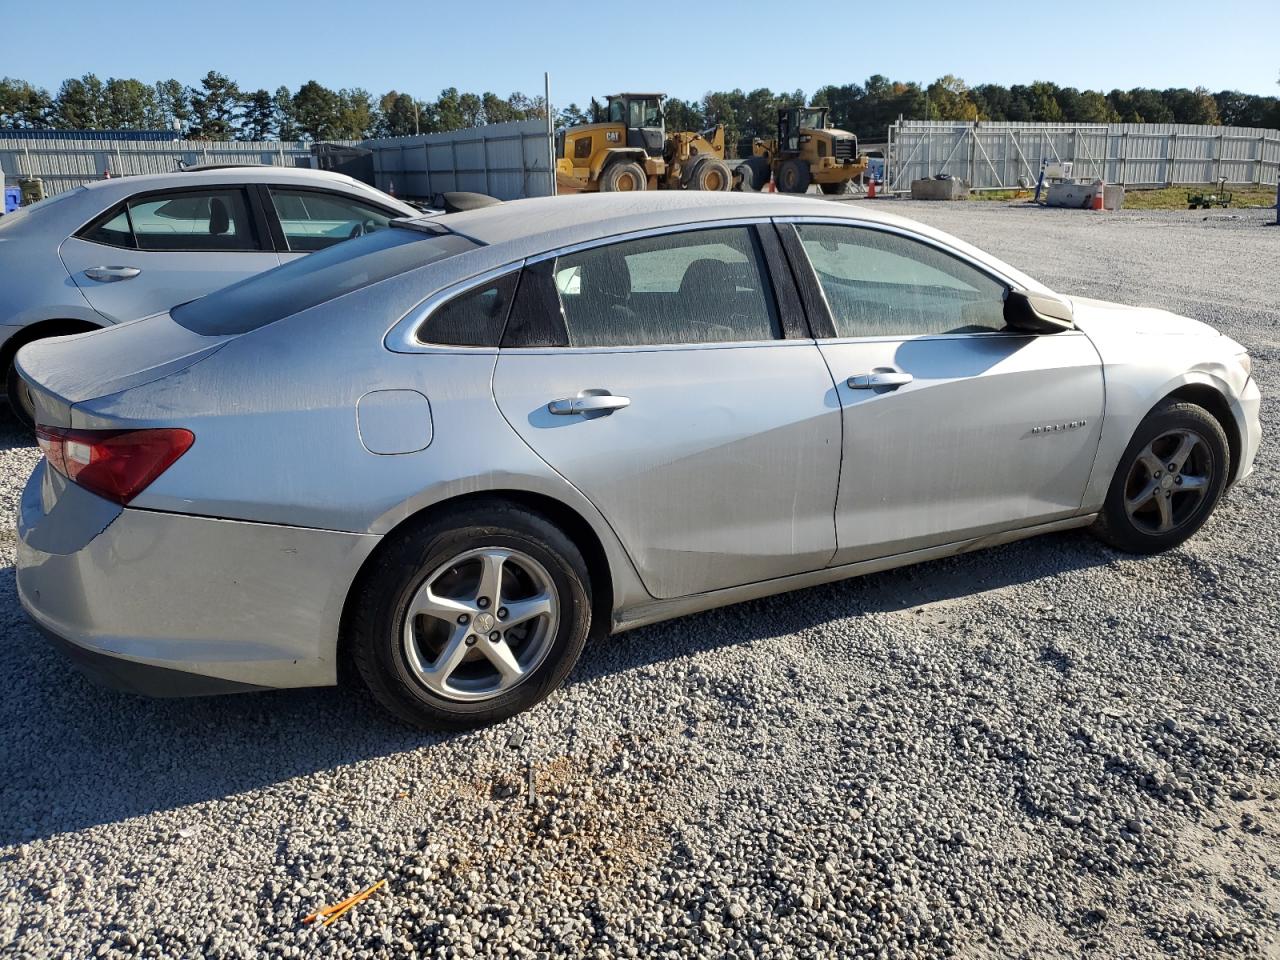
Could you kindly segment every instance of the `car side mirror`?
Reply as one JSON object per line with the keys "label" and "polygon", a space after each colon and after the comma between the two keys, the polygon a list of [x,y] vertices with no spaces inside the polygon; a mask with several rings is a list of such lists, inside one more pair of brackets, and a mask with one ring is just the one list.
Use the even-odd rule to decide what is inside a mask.
{"label": "car side mirror", "polygon": [[1011,328],[1036,333],[1050,334],[1074,329],[1073,315],[1071,305],[1058,297],[1012,289],[1006,295],[1003,313],[1006,324]]}

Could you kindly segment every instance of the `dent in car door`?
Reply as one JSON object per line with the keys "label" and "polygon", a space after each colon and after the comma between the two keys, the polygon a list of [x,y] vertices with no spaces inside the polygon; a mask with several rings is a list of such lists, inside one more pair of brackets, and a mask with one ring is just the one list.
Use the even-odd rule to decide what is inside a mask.
{"label": "dent in car door", "polygon": [[262,225],[245,190],[239,187],[221,186],[140,195],[108,212],[62,244],[59,253],[72,278],[95,310],[117,323],[160,312],[279,265],[275,251],[264,249]]}
{"label": "dent in car door", "polygon": [[1003,285],[973,265],[919,240],[859,227],[799,224],[791,250],[805,258],[805,280],[819,282],[838,337],[818,340],[837,386],[844,422],[844,453],[837,509],[838,564],[895,554],[1078,514],[1097,448],[1105,400],[1101,361],[1090,340],[1077,331],[1038,336],[1003,329]]}
{"label": "dent in car door", "polygon": [[840,421],[829,374],[812,340],[777,339],[775,306],[756,237],[744,226],[643,239],[581,251],[526,269],[507,330],[518,329],[526,285],[540,272],[558,323],[563,300],[569,346],[502,349],[492,383],[498,405],[517,433],[555,470],[588,497],[612,525],[652,595],[665,599],[822,568],[835,547],[833,515],[840,451]]}

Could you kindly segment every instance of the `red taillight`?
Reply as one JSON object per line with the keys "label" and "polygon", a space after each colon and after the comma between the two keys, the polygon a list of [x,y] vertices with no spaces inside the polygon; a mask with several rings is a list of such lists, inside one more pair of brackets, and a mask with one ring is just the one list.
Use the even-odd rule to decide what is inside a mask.
{"label": "red taillight", "polygon": [[126,505],[188,450],[194,442],[194,435],[188,430],[176,428],[128,430],[74,430],[37,425],[37,440],[51,467],[72,481],[102,497]]}

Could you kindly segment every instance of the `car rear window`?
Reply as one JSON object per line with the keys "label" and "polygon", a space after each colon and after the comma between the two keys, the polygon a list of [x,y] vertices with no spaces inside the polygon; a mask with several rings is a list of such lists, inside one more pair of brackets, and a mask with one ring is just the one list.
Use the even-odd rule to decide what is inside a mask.
{"label": "car rear window", "polygon": [[336,245],[252,277],[171,310],[172,319],[192,332],[207,336],[233,335],[248,332],[361,288],[414,269],[476,248],[478,242],[440,229],[439,233],[412,228],[382,230]]}
{"label": "car rear window", "polygon": [[14,228],[34,214],[41,211],[45,211],[85,192],[87,188],[83,186],[50,196],[33,204],[21,207],[11,213],[0,216],[0,230],[8,230]]}

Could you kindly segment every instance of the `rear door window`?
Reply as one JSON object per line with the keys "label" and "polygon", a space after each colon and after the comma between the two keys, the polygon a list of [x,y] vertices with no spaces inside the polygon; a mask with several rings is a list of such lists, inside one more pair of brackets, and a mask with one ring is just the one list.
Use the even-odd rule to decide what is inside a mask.
{"label": "rear door window", "polygon": [[595,247],[557,258],[553,284],[561,300],[570,346],[587,347],[742,342],[777,339],[779,335],[778,316],[764,263],[752,227],[726,227],[675,233]]}
{"label": "rear door window", "polygon": [[263,249],[251,220],[250,209],[245,191],[239,188],[220,188],[135,197],[127,202],[128,216],[137,247],[141,250],[210,252],[223,251],[255,251]]}

